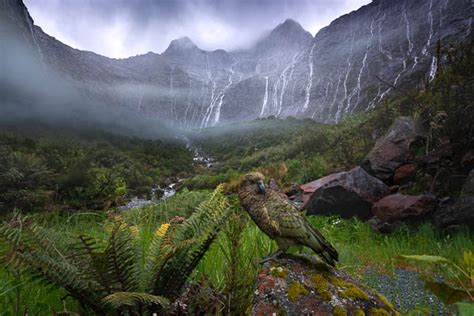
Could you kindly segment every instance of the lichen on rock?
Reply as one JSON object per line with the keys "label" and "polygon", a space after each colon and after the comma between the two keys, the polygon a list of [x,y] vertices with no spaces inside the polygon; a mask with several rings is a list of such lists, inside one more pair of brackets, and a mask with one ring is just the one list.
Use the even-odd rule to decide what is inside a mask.
{"label": "lichen on rock", "polygon": [[296,282],[292,282],[288,287],[288,297],[291,301],[295,301],[302,295],[306,295],[308,294],[308,290],[300,283]]}
{"label": "lichen on rock", "polygon": [[349,315],[363,316],[368,315],[398,315],[398,313],[384,297],[375,291],[363,285],[346,273],[321,264],[317,264],[306,259],[292,255],[286,255],[275,261],[269,261],[264,264],[259,272],[255,287],[256,289],[252,306],[250,310],[250,315],[282,315],[336,315],[340,316]]}

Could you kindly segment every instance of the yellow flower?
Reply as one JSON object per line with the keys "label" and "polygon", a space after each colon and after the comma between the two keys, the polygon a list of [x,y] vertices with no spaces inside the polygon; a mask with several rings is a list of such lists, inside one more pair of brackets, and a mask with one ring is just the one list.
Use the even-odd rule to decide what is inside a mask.
{"label": "yellow flower", "polygon": [[161,224],[161,225],[155,232],[155,236],[158,237],[163,237],[166,233],[170,226],[170,224],[168,223],[163,223],[165,224]]}
{"label": "yellow flower", "polygon": [[133,237],[137,237],[139,234],[139,228],[135,225],[129,227],[130,232]]}

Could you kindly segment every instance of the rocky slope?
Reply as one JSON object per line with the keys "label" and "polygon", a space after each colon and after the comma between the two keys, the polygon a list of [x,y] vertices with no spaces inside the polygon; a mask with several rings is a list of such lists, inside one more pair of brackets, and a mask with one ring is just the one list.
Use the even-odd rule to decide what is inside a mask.
{"label": "rocky slope", "polygon": [[314,38],[293,20],[287,20],[266,35],[250,49],[232,52],[222,50],[208,51],[202,50],[186,37],[172,41],[166,51],[161,54],[152,53],[118,60],[74,49],[45,34],[32,20],[22,2],[13,0],[2,0],[2,18],[18,28],[47,68],[58,72],[87,97],[105,104],[112,109],[121,107],[147,117],[156,117],[184,128],[200,128],[272,115],[283,116],[311,117],[322,122],[337,122],[350,113],[367,110],[378,105],[384,97],[398,91],[393,87],[410,88],[425,80],[432,80],[435,76],[440,57],[436,52],[437,43],[446,44],[452,40],[460,41],[470,34],[472,18],[470,0],[425,0],[421,1],[399,0],[375,0],[370,4],[339,18],[316,34]]}

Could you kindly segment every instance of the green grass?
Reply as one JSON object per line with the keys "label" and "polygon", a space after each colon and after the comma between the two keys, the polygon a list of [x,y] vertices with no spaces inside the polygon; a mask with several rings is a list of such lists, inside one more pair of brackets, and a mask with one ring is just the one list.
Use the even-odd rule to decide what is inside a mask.
{"label": "green grass", "polygon": [[[339,268],[355,275],[370,266],[378,269],[384,273],[389,273],[397,266],[406,265],[396,260],[399,255],[425,254],[443,256],[461,264],[462,255],[464,251],[469,250],[474,251],[474,239],[468,231],[461,231],[453,235],[444,236],[428,223],[423,224],[416,229],[403,226],[390,235],[382,235],[372,230],[368,224],[357,220],[346,220],[337,218],[310,216],[309,220],[335,247],[339,253]],[[260,259],[276,250],[276,244],[261,232],[253,223],[249,222],[242,235],[242,248],[243,258],[251,265],[247,266],[249,273],[256,273]],[[216,287],[222,287],[227,261],[225,251],[226,238],[222,234],[211,248],[197,269],[195,276],[206,274]],[[305,248],[302,252],[311,254],[311,250]],[[296,253],[297,249],[290,249]]]}
{"label": "green grass", "polygon": [[[427,223],[415,228],[401,227],[390,235],[382,235],[372,231],[368,224],[357,220],[345,220],[334,218],[311,216],[310,220],[331,242],[340,254],[340,268],[356,276],[369,266],[374,267],[382,273],[389,273],[393,268],[403,265],[395,258],[402,254],[427,254],[443,256],[461,264],[460,260],[464,251],[469,250],[474,251],[474,239],[466,230],[447,236],[441,234],[431,225]],[[241,311],[249,305],[253,289],[253,284],[261,259],[276,249],[275,243],[263,234],[247,216],[240,207],[236,207],[236,213],[241,214],[229,222],[193,273],[192,279],[197,280],[207,278],[212,286],[223,291],[230,291],[228,285],[233,276],[239,282],[238,291],[243,295],[239,302]],[[15,315],[18,301],[20,314],[27,306],[31,315],[42,315],[65,309],[79,313],[79,307],[71,298],[67,297],[64,290],[45,285],[36,279],[31,279],[26,273],[18,274],[3,264],[0,267],[0,304],[3,308],[1,315]],[[154,232],[161,223],[168,222],[176,215],[188,216],[197,205],[208,196],[208,192],[185,191],[158,205],[113,214],[120,214],[125,222],[137,227],[144,247]],[[78,234],[86,234],[106,238],[106,230],[112,214],[104,212],[84,212],[75,213],[39,213],[29,216],[56,234],[57,241],[64,242]],[[0,244],[0,250],[4,256],[6,250],[5,245]],[[236,271],[230,271],[233,266],[237,266]],[[238,247],[232,251],[232,243]],[[306,248],[305,252],[310,253]]]}

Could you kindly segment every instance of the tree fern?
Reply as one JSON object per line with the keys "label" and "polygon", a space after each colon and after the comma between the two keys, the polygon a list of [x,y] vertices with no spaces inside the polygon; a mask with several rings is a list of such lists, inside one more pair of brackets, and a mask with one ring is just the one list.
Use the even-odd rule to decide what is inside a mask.
{"label": "tree fern", "polygon": [[134,306],[139,304],[146,305],[156,304],[157,305],[167,306],[169,304],[169,300],[163,297],[145,293],[133,292],[117,292],[103,298],[102,301],[105,303],[110,305],[115,308],[119,308],[129,306]]}
{"label": "tree fern", "polygon": [[130,233],[130,227],[122,221],[116,221],[107,240],[103,240],[81,235],[73,242],[64,247],[59,247],[52,233],[20,216],[15,216],[13,220],[0,226],[0,237],[10,245],[10,254],[4,259],[19,269],[26,270],[45,281],[65,289],[82,305],[85,311],[97,314],[109,314],[113,311],[130,315],[156,311],[169,303],[168,299],[173,299],[177,297],[187,279],[211,245],[230,214],[229,202],[222,192],[223,188],[219,186],[211,195],[209,199],[199,205],[191,216],[183,222],[164,223],[147,247],[139,246],[139,240],[134,239]]}
{"label": "tree fern", "polygon": [[186,280],[209,248],[223,224],[227,219],[230,212],[229,204],[226,198],[223,194],[223,186],[219,185],[215,190],[209,199],[201,204],[197,209],[179,228],[174,235],[174,242],[179,243],[191,238],[196,238],[197,240],[175,255],[170,257],[168,261],[163,262],[154,279],[153,293],[171,298],[175,298],[179,293]]}

